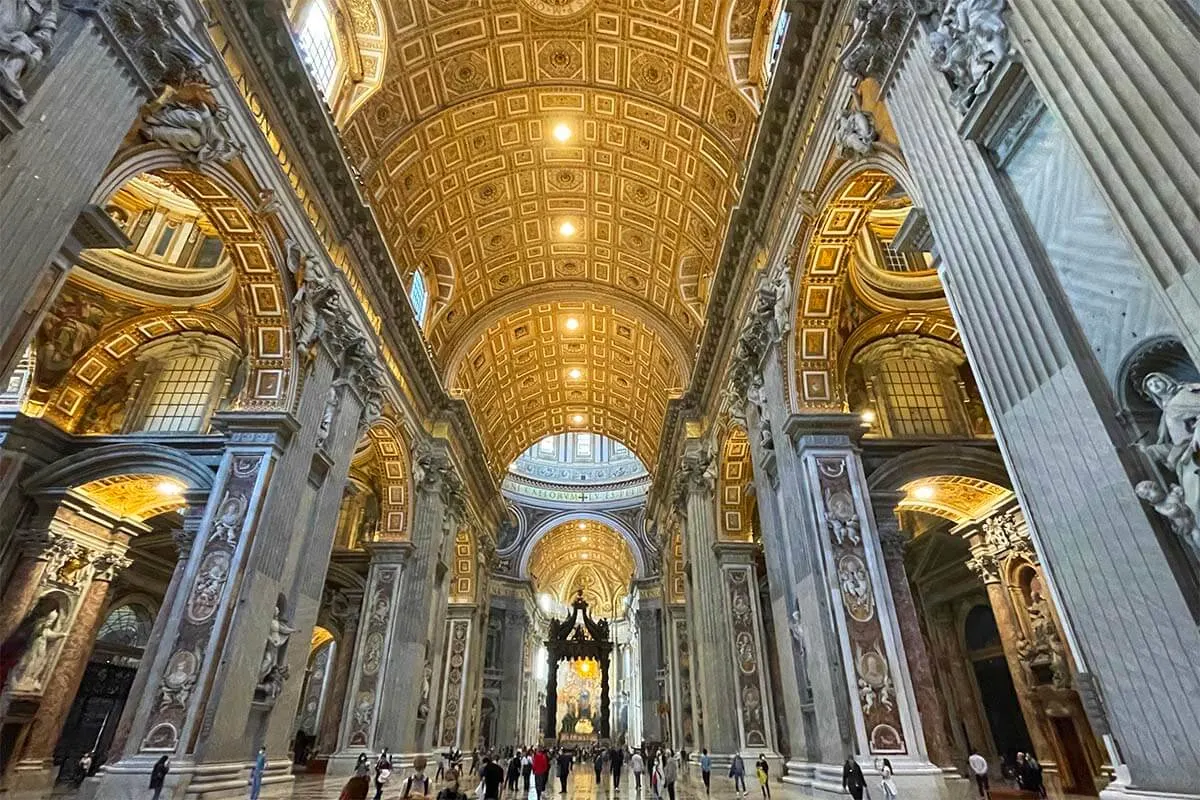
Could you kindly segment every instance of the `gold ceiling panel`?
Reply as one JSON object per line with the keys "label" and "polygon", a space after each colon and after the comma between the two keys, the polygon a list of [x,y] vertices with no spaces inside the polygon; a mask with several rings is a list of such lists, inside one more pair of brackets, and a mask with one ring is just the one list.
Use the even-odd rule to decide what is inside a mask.
{"label": "gold ceiling panel", "polygon": [[609,527],[597,522],[577,520],[558,525],[542,536],[534,546],[528,567],[536,591],[547,593],[564,604],[569,604],[578,589],[582,589],[594,615],[608,617],[621,614],[620,604],[634,575],[634,559],[625,540]]}
{"label": "gold ceiling panel", "polygon": [[572,430],[589,430],[622,442],[652,470],[660,430],[669,398],[679,395],[684,377],[690,369],[657,333],[639,319],[600,302],[543,303],[503,317],[484,331],[451,367],[450,391],[461,394],[470,403],[495,469],[502,472],[521,452],[547,435]]}
{"label": "gold ceiling panel", "polygon": [[[638,450],[644,461],[658,439],[667,393],[679,389],[701,330],[702,317],[730,210],[737,200],[741,168],[754,133],[761,91],[747,55],[771,32],[756,23],[760,0],[381,0],[387,29],[387,63],[381,88],[342,126],[342,136],[405,281],[419,268],[434,291],[425,332],[449,385],[462,390],[472,405],[497,471],[540,436],[569,429],[576,413],[587,418],[581,427],[611,436]],[[600,297],[630,316],[619,324],[594,326],[579,350],[550,336],[534,321],[524,342],[512,335],[522,315],[547,321],[541,306]],[[562,384],[562,367],[576,361],[599,377],[578,390]],[[497,339],[520,351],[503,353]],[[596,310],[605,321],[616,312]]]}
{"label": "gold ceiling panel", "polygon": [[74,491],[88,499],[101,509],[117,517],[124,517],[142,521],[172,510],[183,508],[186,504],[184,498],[185,486],[177,480],[154,474],[124,474],[95,480],[78,487]]}
{"label": "gold ceiling panel", "polygon": [[1011,490],[984,480],[965,476],[943,475],[920,479],[903,486],[906,496],[897,504],[897,511],[917,511],[946,518],[958,524],[983,517],[988,510],[1009,499],[1013,495]]}

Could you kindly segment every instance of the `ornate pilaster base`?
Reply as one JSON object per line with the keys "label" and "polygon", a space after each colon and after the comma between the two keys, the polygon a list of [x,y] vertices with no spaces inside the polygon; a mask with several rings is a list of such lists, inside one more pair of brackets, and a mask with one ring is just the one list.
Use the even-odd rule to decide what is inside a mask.
{"label": "ornate pilaster base", "polygon": [[[243,762],[232,762],[199,764],[181,759],[172,763],[164,785],[164,794],[173,798],[194,798],[206,800],[240,799],[247,797],[251,764]],[[88,779],[80,789],[79,800],[139,800],[146,796],[149,777],[157,756],[152,754],[140,754],[103,768],[97,777]],[[269,760],[263,780],[262,797],[290,797],[294,782],[291,759]]]}

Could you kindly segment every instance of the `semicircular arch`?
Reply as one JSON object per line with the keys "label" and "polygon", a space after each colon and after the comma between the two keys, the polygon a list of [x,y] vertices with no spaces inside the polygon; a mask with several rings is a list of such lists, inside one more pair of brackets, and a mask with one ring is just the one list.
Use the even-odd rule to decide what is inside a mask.
{"label": "semicircular arch", "polygon": [[569,523],[583,521],[607,528],[618,534],[624,541],[633,560],[635,578],[647,577],[647,565],[639,541],[639,537],[618,517],[601,511],[591,510],[564,510],[543,519],[525,539],[517,564],[517,575],[524,579],[530,579],[529,563],[537,543],[547,534],[554,529]]}
{"label": "semicircular arch", "polygon": [[378,420],[368,428],[364,435],[370,440],[376,458],[382,494],[380,501],[379,537],[386,540],[407,539],[411,528],[411,488],[409,480],[409,448],[402,429],[394,420],[385,417]]}

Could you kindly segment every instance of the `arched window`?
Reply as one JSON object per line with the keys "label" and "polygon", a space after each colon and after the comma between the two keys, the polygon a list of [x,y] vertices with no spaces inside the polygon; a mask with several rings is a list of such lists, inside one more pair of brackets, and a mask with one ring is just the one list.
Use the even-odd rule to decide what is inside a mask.
{"label": "arched window", "polygon": [[913,335],[900,335],[873,343],[860,351],[853,357],[853,368],[859,371],[854,383],[861,382],[867,396],[858,401],[852,399],[852,405],[864,400],[876,413],[879,430],[887,438],[964,437],[972,435],[963,400],[963,391],[957,370],[965,360],[961,351],[941,341]]}
{"label": "arched window", "polygon": [[232,344],[218,337],[184,334],[160,345],[148,348],[137,357],[145,366],[144,381],[138,392],[136,407],[129,430],[160,433],[197,433],[206,431],[212,414],[216,409],[229,385],[238,354]]}
{"label": "arched window", "polygon": [[410,302],[419,325],[423,326],[428,308],[428,292],[424,276],[420,270],[415,270],[413,275],[409,291]]}
{"label": "arched window", "polygon": [[329,9],[323,0],[311,0],[301,16],[297,32],[297,42],[311,74],[323,94],[328,97],[334,85],[334,79],[337,69],[338,58],[333,25]]}
{"label": "arched window", "polygon": [[142,605],[134,603],[127,603],[112,610],[97,631],[92,660],[107,663],[130,667],[137,667],[150,637],[154,622],[154,617],[151,611]]}

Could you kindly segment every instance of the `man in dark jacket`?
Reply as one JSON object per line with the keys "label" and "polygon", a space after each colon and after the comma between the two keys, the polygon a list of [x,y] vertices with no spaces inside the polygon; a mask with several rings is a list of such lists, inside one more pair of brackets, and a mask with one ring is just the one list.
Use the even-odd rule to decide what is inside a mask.
{"label": "man in dark jacket", "polygon": [[625,754],[623,748],[619,747],[615,747],[610,750],[609,756],[610,770],[612,778],[613,789],[618,791],[620,787],[621,773]]}
{"label": "man in dark jacket", "polygon": [[565,794],[567,790],[567,780],[570,772],[572,761],[572,756],[567,750],[560,750],[557,760],[558,777],[559,777],[561,793]]}

